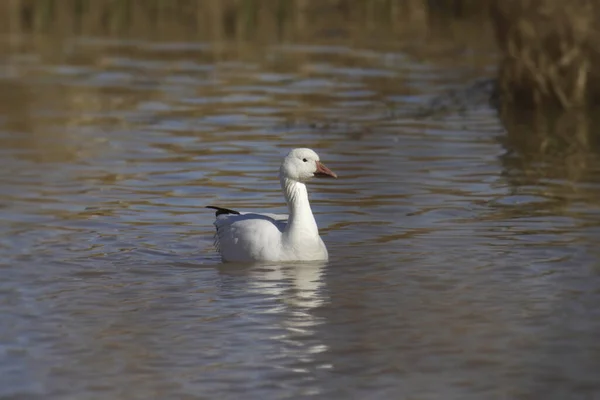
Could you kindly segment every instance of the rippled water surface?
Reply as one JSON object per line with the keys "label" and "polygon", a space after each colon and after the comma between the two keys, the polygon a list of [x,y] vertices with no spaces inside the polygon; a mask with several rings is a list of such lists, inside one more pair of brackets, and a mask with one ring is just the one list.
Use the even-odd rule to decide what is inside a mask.
{"label": "rippled water surface", "polygon": [[[48,43],[37,37],[3,43],[0,74],[0,397],[8,399],[294,399],[311,397],[333,399],[593,399],[600,398],[600,275],[598,244],[600,237],[600,158],[591,151],[570,161],[533,155],[506,140],[507,133],[485,101],[432,117],[416,112],[444,91],[467,85],[481,74],[460,57],[452,64],[414,57],[391,44],[374,50],[346,43],[331,45],[292,44],[245,47],[229,44],[71,39]],[[222,264],[212,246],[213,213],[203,208],[208,203],[243,209],[285,212],[276,172],[283,155],[292,147],[312,147],[340,178],[310,184],[311,202],[331,257],[327,264],[269,265]],[[496,61],[491,53],[488,73]]]}

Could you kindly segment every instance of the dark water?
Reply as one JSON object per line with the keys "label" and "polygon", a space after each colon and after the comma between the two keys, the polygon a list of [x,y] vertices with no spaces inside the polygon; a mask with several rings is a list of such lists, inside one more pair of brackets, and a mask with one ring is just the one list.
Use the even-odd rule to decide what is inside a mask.
{"label": "dark water", "polygon": [[[494,111],[484,103],[472,104],[465,110],[425,117],[417,111],[446,90],[467,85],[479,74],[459,56],[454,65],[410,56],[392,45],[376,51],[348,44],[251,46],[89,39],[70,39],[50,43],[38,38],[11,39],[0,57],[0,399],[350,399],[600,399],[600,281],[599,244],[600,234],[600,158],[593,152],[566,157],[537,157],[511,144]],[[281,158],[291,147],[313,147],[341,179],[311,184],[312,204],[332,259],[325,264],[247,266],[221,263],[212,246],[213,213],[202,207],[208,204],[285,213],[276,175]],[[489,70],[493,70],[494,54],[489,54]]]}

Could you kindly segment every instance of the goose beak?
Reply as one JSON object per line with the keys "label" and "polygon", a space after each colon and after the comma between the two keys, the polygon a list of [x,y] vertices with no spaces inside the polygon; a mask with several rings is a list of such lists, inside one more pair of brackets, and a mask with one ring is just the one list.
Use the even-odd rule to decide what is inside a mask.
{"label": "goose beak", "polygon": [[336,174],[319,161],[316,162],[317,169],[315,173],[314,174],[315,177],[319,178],[330,177],[337,178],[337,174]]}

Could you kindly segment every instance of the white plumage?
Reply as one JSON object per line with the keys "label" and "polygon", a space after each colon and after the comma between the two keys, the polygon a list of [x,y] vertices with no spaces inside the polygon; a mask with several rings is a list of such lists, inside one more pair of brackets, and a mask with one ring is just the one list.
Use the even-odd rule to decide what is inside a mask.
{"label": "white plumage", "polygon": [[319,235],[318,228],[311,209],[305,182],[314,177],[336,177],[338,176],[322,164],[316,152],[307,148],[299,148],[290,151],[281,164],[279,174],[282,190],[288,206],[289,215],[265,214],[241,212],[214,206],[207,206],[217,210],[214,224],[216,228],[215,244],[224,261],[251,262],[328,260],[328,251]]}

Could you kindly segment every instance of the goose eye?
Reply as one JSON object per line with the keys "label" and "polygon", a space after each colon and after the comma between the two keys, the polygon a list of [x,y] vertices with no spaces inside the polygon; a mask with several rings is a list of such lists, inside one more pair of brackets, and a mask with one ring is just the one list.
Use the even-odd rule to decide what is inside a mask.
{"label": "goose eye", "polygon": [[305,158],[304,157],[302,161],[304,162],[306,162],[309,161]]}

